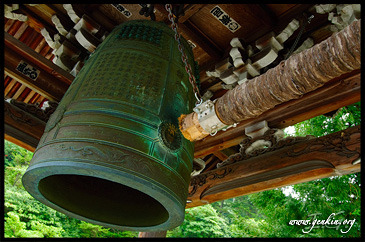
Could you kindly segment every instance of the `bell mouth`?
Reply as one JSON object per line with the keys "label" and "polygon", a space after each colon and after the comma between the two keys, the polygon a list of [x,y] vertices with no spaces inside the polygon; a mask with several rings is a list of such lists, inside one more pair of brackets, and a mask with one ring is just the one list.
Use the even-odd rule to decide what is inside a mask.
{"label": "bell mouth", "polygon": [[157,226],[166,222],[169,218],[169,214],[162,204],[152,197],[140,191],[125,185],[104,179],[85,175],[65,174],[59,174],[46,177],[40,180],[38,186],[38,190],[47,200],[60,207],[74,214],[93,220],[108,224],[131,227],[144,227]]}
{"label": "bell mouth", "polygon": [[68,216],[91,223],[119,230],[138,231],[157,231],[168,230],[177,227],[183,222],[185,213],[185,206],[173,192],[161,183],[146,176],[121,167],[115,170],[115,166],[108,167],[86,162],[80,162],[60,161],[54,160],[52,161],[45,161],[31,165],[24,174],[22,178],[22,182],[25,189],[35,198],[44,204]]}

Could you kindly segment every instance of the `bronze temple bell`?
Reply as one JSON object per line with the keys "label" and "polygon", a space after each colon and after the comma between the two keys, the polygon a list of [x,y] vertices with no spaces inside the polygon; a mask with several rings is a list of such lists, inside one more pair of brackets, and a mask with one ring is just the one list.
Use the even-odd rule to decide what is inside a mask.
{"label": "bronze temple bell", "polygon": [[[195,102],[194,94],[172,31],[166,24],[157,22],[144,20],[127,21],[115,28],[91,56],[77,76],[50,118],[29,166],[22,179],[25,188],[30,194],[43,203],[71,217],[112,228],[125,230],[148,231],[168,230],[180,225],[183,221],[193,157],[193,144],[186,140],[179,131],[178,118],[181,114],[191,112]],[[192,50],[186,41],[181,39],[190,64],[194,66]]]}

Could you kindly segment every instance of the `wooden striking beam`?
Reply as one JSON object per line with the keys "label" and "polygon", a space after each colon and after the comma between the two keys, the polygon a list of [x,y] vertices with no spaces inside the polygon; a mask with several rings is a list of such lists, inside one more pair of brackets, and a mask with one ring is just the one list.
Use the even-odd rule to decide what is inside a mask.
{"label": "wooden striking beam", "polygon": [[352,104],[361,100],[361,70],[357,70],[343,75],[330,81],[323,86],[309,93],[305,94],[302,98],[293,100],[276,106],[276,107],[263,113],[257,118],[245,120],[238,124],[236,128],[231,128],[226,131],[220,131],[214,136],[209,136],[199,141],[195,142],[194,158],[202,157],[220,150],[239,144],[243,138],[245,127],[261,121],[266,120],[270,128],[284,128],[314,117],[318,116],[345,106]]}
{"label": "wooden striking beam", "polygon": [[[36,91],[46,98],[50,100],[60,101],[64,94],[67,90],[69,85],[52,75],[46,70],[42,68],[44,66],[38,66],[37,62],[34,63],[34,59],[29,59],[28,56],[23,56],[23,55],[12,50],[5,44],[4,53],[5,58],[4,67],[5,73],[9,76],[28,87]],[[17,70],[18,66],[22,61],[30,65],[40,71],[40,72],[36,80],[31,79],[30,77]]]}
{"label": "wooden striking beam", "polygon": [[217,201],[285,186],[338,175],[342,175],[360,172],[361,165],[359,161],[361,153],[360,141],[361,131],[361,126],[356,126],[329,135],[317,138],[309,137],[296,137],[287,139],[284,146],[278,145],[259,155],[221,167],[205,173],[192,177],[189,189],[189,194],[187,208],[198,206]]}

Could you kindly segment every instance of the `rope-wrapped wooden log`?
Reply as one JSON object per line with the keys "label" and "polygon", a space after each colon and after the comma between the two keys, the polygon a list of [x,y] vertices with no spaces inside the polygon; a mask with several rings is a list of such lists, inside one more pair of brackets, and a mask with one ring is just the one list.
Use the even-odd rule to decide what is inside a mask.
{"label": "rope-wrapped wooden log", "polygon": [[264,74],[246,82],[230,91],[217,100],[216,105],[216,112],[219,118],[223,123],[228,124],[238,123],[243,120],[255,117],[279,104],[290,100],[299,98],[304,94],[314,90],[333,78],[360,68],[361,62],[360,35],[360,21],[355,21],[342,31],[332,36],[311,48],[303,51],[282,62],[276,67],[269,70]]}
{"label": "rope-wrapped wooden log", "polygon": [[[341,31],[309,49],[292,56],[267,72],[257,77],[247,81],[229,91],[216,100],[215,106],[216,114],[223,123],[229,125],[248,119],[256,117],[268,110],[281,103],[294,99],[298,99],[304,94],[314,90],[318,88],[334,78],[360,68],[361,64],[361,20],[354,22]],[[199,140],[206,136],[205,133],[194,134],[190,133],[187,138],[191,141]],[[193,130],[188,127],[184,118],[180,118],[180,128],[185,137],[186,130]],[[193,116],[185,115],[186,119]]]}

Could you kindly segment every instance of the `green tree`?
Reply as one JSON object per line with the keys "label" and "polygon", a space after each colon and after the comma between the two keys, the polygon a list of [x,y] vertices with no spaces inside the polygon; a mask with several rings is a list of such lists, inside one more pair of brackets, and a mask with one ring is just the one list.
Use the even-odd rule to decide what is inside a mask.
{"label": "green tree", "polygon": [[[249,195],[249,198],[257,208],[265,217],[265,221],[272,226],[267,232],[267,237],[360,237],[360,229],[361,221],[360,212],[361,184],[360,173],[346,175],[330,177],[309,182],[289,186],[297,196],[285,196],[282,189],[277,189]],[[296,136],[314,135],[318,137],[342,130],[361,123],[360,114],[361,110],[360,102],[341,109],[331,118],[322,115],[294,125]],[[341,233],[341,228],[328,228],[331,226],[317,226],[308,233],[302,233],[305,226],[292,226],[288,225],[290,220],[307,219],[314,219],[314,214],[317,214],[318,219],[327,219],[333,212],[335,215],[335,219],[342,220],[346,219],[350,220],[355,219],[355,223],[347,233]]]}
{"label": "green tree", "polygon": [[201,206],[188,209],[185,212],[185,219],[182,225],[167,233],[167,237],[187,237],[208,238],[227,237],[228,231],[228,226],[223,218],[220,217],[217,212],[212,206],[213,205],[208,204],[208,205]]}
{"label": "green tree", "polygon": [[16,145],[11,142],[4,140],[4,160],[5,166],[10,166],[23,165],[22,162],[28,162],[32,159],[33,153]]}
{"label": "green tree", "polygon": [[359,102],[340,109],[331,117],[329,117],[322,115],[304,121],[294,125],[295,131],[295,135],[298,136],[313,135],[317,137],[323,136],[329,134],[346,129],[346,128],[361,124],[361,102]]}

